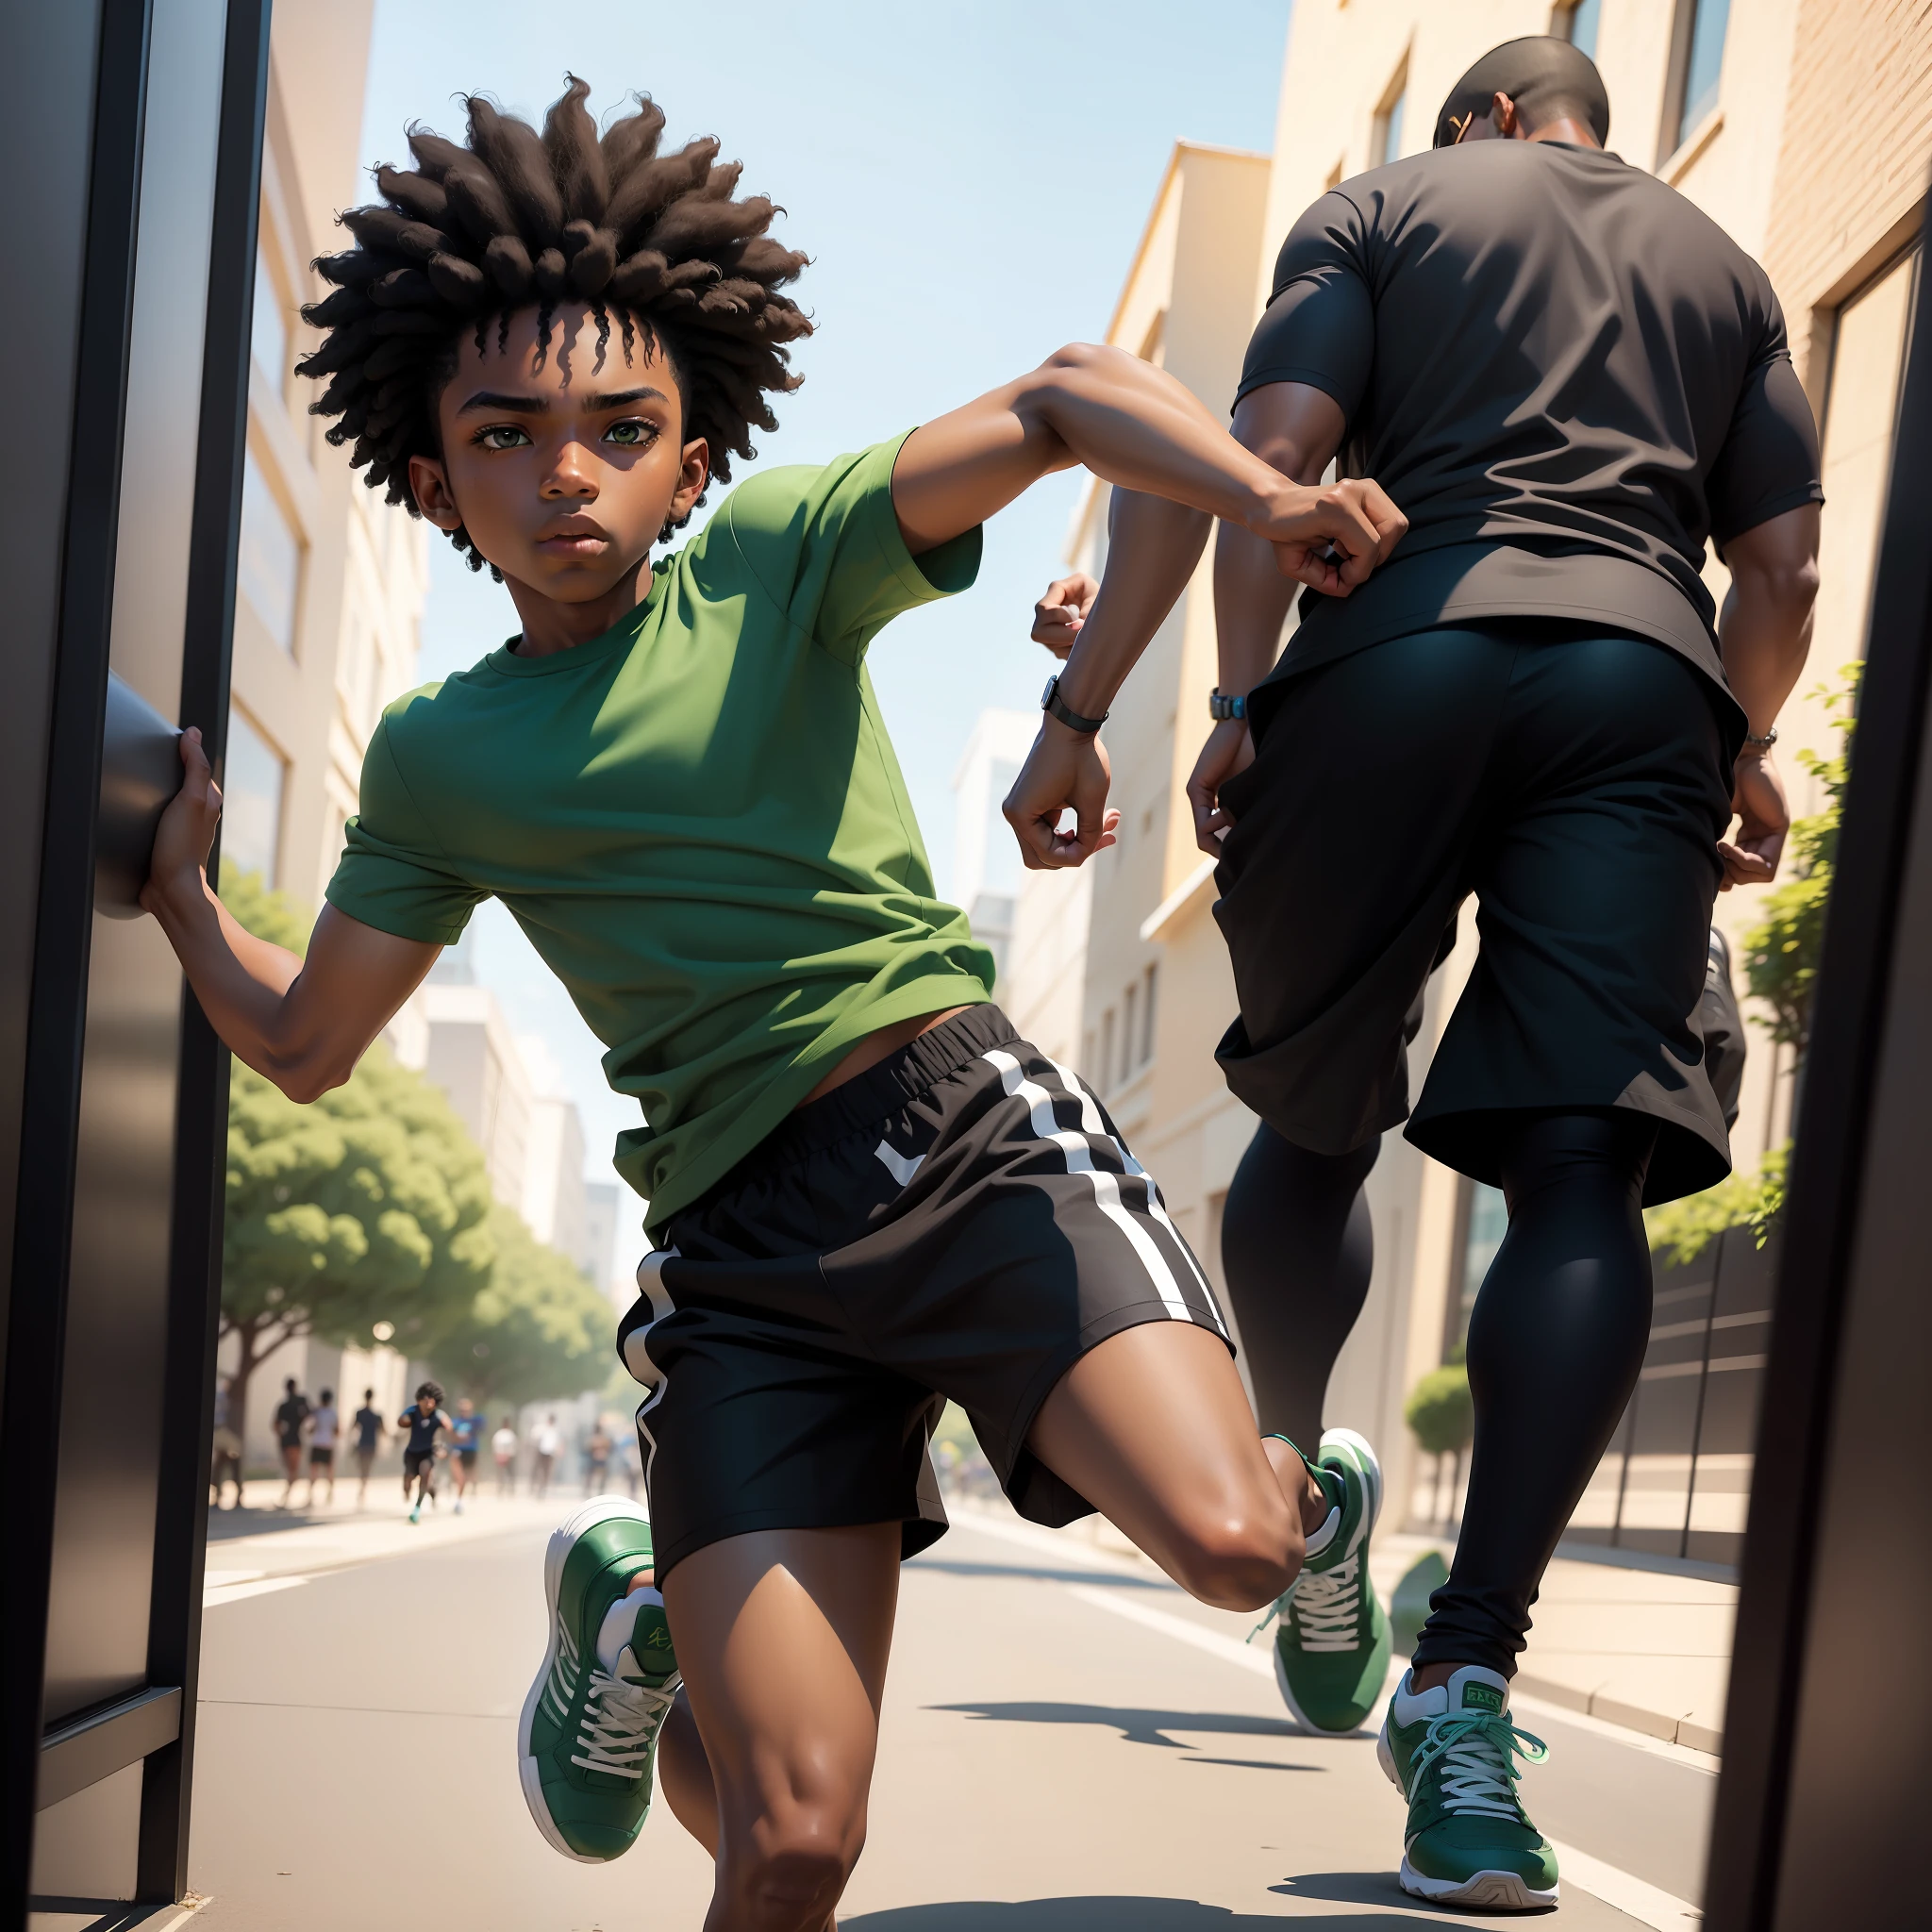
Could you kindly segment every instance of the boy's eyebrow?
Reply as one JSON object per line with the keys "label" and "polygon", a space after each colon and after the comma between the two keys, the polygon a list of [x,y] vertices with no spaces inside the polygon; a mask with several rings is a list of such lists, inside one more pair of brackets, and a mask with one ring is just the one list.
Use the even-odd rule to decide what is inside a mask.
{"label": "boy's eyebrow", "polygon": [[534,415],[547,413],[549,405],[544,398],[536,396],[520,396],[484,391],[474,393],[460,407],[458,413],[499,410]]}
{"label": "boy's eyebrow", "polygon": [[627,406],[644,400],[667,400],[662,391],[651,386],[641,386],[628,390],[615,392],[592,392],[585,394],[581,400],[581,408],[587,412]]}

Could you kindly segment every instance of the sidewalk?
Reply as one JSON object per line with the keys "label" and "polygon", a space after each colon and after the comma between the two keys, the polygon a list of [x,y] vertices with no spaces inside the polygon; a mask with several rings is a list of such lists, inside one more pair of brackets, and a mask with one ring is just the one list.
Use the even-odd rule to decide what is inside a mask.
{"label": "sidewalk", "polygon": [[[1704,1754],[1721,1755],[1737,1587],[1671,1573],[1560,1557],[1549,1566],[1536,1607],[1534,1627],[1515,1682],[1521,1693]],[[1453,1545],[1425,1537],[1389,1532],[1375,1539],[1370,1571],[1386,1604],[1407,1571],[1428,1550],[1451,1557]],[[1153,1567],[1113,1525],[1091,1516],[1058,1533]]]}

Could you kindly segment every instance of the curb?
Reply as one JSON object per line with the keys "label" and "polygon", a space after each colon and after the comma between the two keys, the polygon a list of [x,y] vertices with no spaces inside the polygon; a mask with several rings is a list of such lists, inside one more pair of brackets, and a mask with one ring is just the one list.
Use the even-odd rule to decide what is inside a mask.
{"label": "curb", "polygon": [[1578,1711],[1583,1714],[1714,1757],[1723,1756],[1723,1731],[1684,1717],[1656,1712],[1597,1691],[1584,1691],[1570,1684],[1523,1672],[1514,1680],[1516,1689],[1545,1703]]}

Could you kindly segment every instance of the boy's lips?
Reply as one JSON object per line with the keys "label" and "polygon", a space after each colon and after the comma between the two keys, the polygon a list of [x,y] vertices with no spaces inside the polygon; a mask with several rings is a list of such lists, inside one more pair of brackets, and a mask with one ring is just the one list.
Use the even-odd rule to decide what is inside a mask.
{"label": "boy's lips", "polygon": [[600,553],[610,541],[608,535],[598,526],[587,524],[575,524],[539,538],[536,547],[545,554],[565,557],[588,557]]}

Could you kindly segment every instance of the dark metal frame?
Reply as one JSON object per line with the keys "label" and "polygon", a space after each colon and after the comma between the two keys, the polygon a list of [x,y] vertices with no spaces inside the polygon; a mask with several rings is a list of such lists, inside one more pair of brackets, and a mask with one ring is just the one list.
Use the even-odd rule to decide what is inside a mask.
{"label": "dark metal frame", "polygon": [[[1833,1438],[1852,1418],[1838,1402],[1850,1359],[1844,1348],[1872,1262],[1899,1263],[1861,1246],[1874,1220],[1864,1188],[1879,1153],[1873,1132],[1888,1036],[1901,1018],[1895,993],[1907,965],[1918,970],[1921,1001],[1929,959],[1903,958],[1901,915],[1908,891],[1925,890],[1908,869],[1915,817],[1924,810],[1932,655],[1932,343],[1925,277],[1916,291],[1886,521],[1874,584],[1853,773],[1846,800],[1792,1169],[1786,1234],[1748,1524],[1707,1899],[1709,1932],[1767,1932],[1785,1922],[1778,1907],[1790,1844],[1801,1820],[1790,1809],[1807,1678],[1823,1666],[1817,1615],[1824,1588]],[[1844,1840],[1838,1904],[1852,1924],[1908,1923],[1923,1907],[1905,1824],[1888,1858],[1867,1859]],[[1921,1732],[1907,1706],[1928,1703],[1906,1623],[1867,1646],[1884,1652],[1888,1702],[1859,1713],[1868,1732],[1895,1731],[1916,1748]],[[1859,1550],[1870,1587],[1880,1592],[1926,1554],[1910,1530],[1924,1464],[1876,1469],[1870,1479],[1896,1485],[1893,1546],[1881,1541]],[[1882,1821],[1887,1806],[1912,1817],[1912,1783],[1889,1791],[1875,1755],[1845,1766],[1839,1824]],[[1841,1652],[1847,1695],[1862,1663]],[[1895,1898],[1899,1918],[1860,1916]],[[1924,1435],[1924,1415],[1903,1425]]]}
{"label": "dark metal frame", "polygon": [[[153,0],[103,0],[76,389],[23,1110],[22,1137],[0,1448],[9,1477],[9,1568],[32,1586],[10,1596],[8,1642],[0,1647],[0,1751],[5,1766],[0,1927],[25,1925],[35,1811],[131,1763],[143,1762],[136,1871],[137,1903],[162,1904],[185,1893],[219,1279],[228,1058],[192,995],[183,991],[164,1412],[145,1689],[42,1730],[47,1580],[53,1549],[63,1360],[100,787]],[[246,419],[250,325],[268,76],[270,0],[229,0],[226,22],[179,715],[200,725],[218,763],[226,714]]]}
{"label": "dark metal frame", "polygon": [[6,1924],[24,1924],[42,1746],[48,1578],[53,1552],[66,1308],[92,910],[95,828],[106,700],[144,125],[152,0],[106,0],[102,9],[70,480],[66,514],[27,1047],[25,1060],[4,1409],[0,1409],[0,1464],[9,1472],[9,1567],[30,1586],[10,1593],[8,1641],[0,1647],[0,1753],[4,1753],[6,1801],[0,1856],[7,1891],[0,1904]]}

